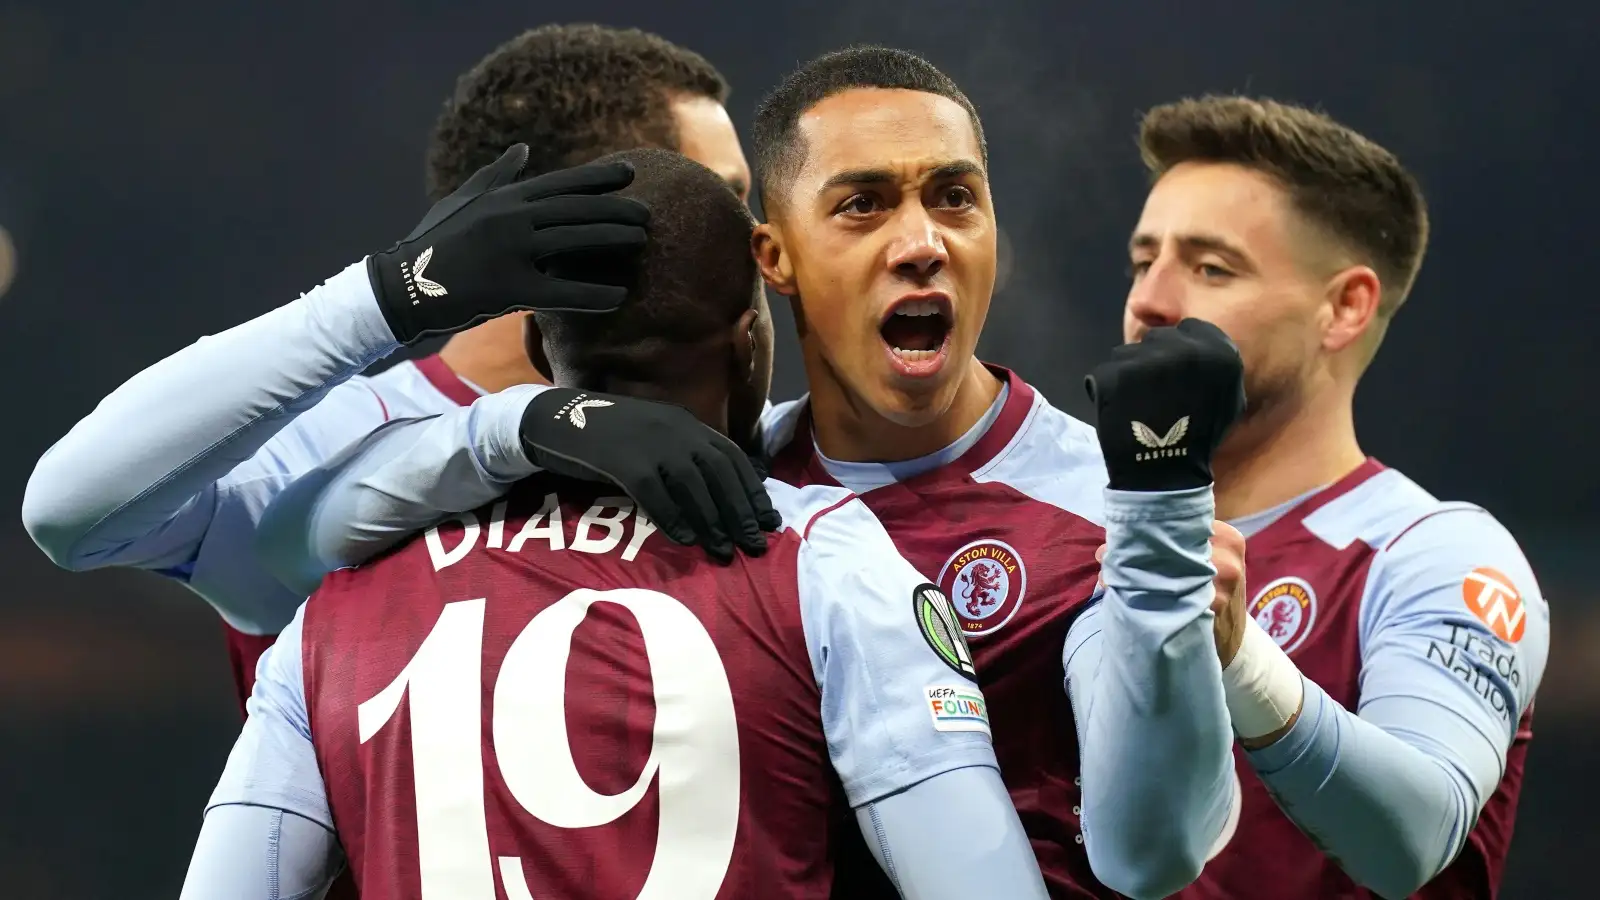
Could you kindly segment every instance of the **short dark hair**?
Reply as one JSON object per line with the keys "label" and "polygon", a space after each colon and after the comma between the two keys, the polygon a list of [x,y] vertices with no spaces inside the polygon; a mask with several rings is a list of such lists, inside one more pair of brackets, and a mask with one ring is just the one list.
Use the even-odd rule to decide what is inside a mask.
{"label": "short dark hair", "polygon": [[742,314],[755,306],[758,285],[756,264],[749,245],[756,222],[745,204],[717,173],[675,152],[644,148],[608,155],[603,160],[624,160],[635,168],[634,182],[617,193],[640,200],[651,209],[648,243],[640,263],[639,278],[623,308],[604,315],[576,313],[534,313],[548,348],[557,350],[565,366],[595,380],[621,376],[636,381],[658,381],[691,371],[697,361],[683,351],[735,324]]}
{"label": "short dark hair", "polygon": [[677,96],[708,97],[722,104],[728,97],[730,87],[720,72],[702,56],[656,35],[636,29],[616,29],[593,24],[546,25],[523,33],[494,50],[459,79],[436,122],[428,153],[428,192],[435,201],[451,193],[476,171],[499,157],[508,146],[522,141],[531,148],[526,174],[532,176],[588,162],[602,155],[636,147],[680,148],[670,104]]}
{"label": "short dark hair", "polygon": [[803,165],[807,149],[798,127],[800,118],[809,110],[831,96],[853,89],[910,90],[938,95],[956,102],[968,113],[979,143],[982,164],[987,165],[987,148],[981,121],[973,104],[952,79],[927,60],[909,51],[870,45],[857,45],[822,55],[793,71],[761,101],[757,111],[753,132],[754,153],[763,204],[769,206],[785,190]]}
{"label": "short dark hair", "polygon": [[1144,115],[1138,141],[1145,166],[1156,179],[1183,162],[1232,163],[1262,172],[1282,184],[1295,208],[1312,224],[1366,259],[1384,284],[1378,312],[1387,319],[1402,304],[1414,281],[1426,250],[1430,225],[1421,186],[1390,151],[1323,113],[1266,99],[1213,95],[1156,106]]}

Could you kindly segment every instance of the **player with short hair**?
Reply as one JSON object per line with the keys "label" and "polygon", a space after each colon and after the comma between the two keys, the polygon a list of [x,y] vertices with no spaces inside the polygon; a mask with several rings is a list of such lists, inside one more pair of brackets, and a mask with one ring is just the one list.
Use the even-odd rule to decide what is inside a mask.
{"label": "player with short hair", "polygon": [[[427,151],[427,189],[431,202],[446,196],[515,143],[527,144],[530,154],[526,172],[539,174],[579,165],[606,154],[640,146],[675,150],[719,173],[742,199],[748,199],[752,177],[738,135],[725,108],[731,89],[723,74],[700,54],[646,31],[581,24],[544,26],[526,32],[501,45],[461,76],[435,123]],[[517,384],[544,383],[523,352],[520,315],[491,320],[453,337],[439,353],[451,371],[470,372],[479,392],[493,392]]]}
{"label": "player with short hair", "polygon": [[[1227,823],[1235,798],[1228,761],[1231,743],[1218,683],[1221,659],[1211,639],[1212,518],[1207,451],[1235,413],[1226,359],[1237,357],[1220,334],[1168,332],[1166,346],[1141,346],[1103,372],[1099,432],[1052,407],[1019,377],[973,356],[994,288],[996,237],[981,124],[971,103],[948,77],[912,53],[853,47],[812,61],[784,80],[758,109],[753,148],[768,222],[757,230],[757,255],[768,285],[792,301],[809,379],[808,399],[778,407],[768,424],[773,477],[798,486],[838,483],[859,492],[906,556],[950,592],[991,706],[1002,770],[1054,896],[1166,896],[1194,879]],[[1184,444],[1197,468],[1174,469],[1174,459],[1102,459],[1101,444],[1140,421],[1158,419],[1176,401],[1186,401],[1195,433]],[[1106,540],[1107,628],[1067,631],[1094,593],[1101,536]],[[1151,526],[1169,529],[1166,552],[1142,556],[1132,535]],[[871,896],[874,872],[856,865],[845,896]],[[1146,593],[1138,572],[1173,574],[1172,590]]]}
{"label": "player with short hair", "polygon": [[[808,399],[780,406],[764,423],[775,478],[806,490],[848,488],[879,518],[902,554],[950,595],[996,721],[996,753],[1053,897],[1164,897],[1192,881],[1225,829],[1237,797],[1221,671],[1226,658],[1211,637],[1213,615],[1242,589],[1241,537],[1222,529],[1214,553],[1209,454],[1241,407],[1242,364],[1225,335],[1201,322],[1186,323],[1118,352],[1094,374],[1103,435],[1053,408],[1020,378],[972,356],[994,285],[995,229],[980,122],[960,89],[929,62],[905,51],[866,47],[824,55],[787,78],[760,107],[755,135],[768,223],[756,229],[755,250],[766,282],[793,301],[810,390]],[[393,437],[404,449],[341,460],[337,476],[320,471],[287,490],[268,516],[285,543],[266,555],[287,581],[306,584],[332,560],[358,558],[404,530],[491,501],[533,465],[517,442],[496,435],[493,397]],[[1168,416],[1181,404],[1187,431],[1164,453],[1102,462],[1100,442]],[[843,844],[835,897],[879,897],[890,889],[865,845]],[[1094,629],[1068,630],[1095,593],[1103,540],[1107,591]]]}
{"label": "player with short hair", "polygon": [[[379,309],[364,261],[280,309],[191,345],[145,370],[114,391],[42,457],[29,482],[21,514],[32,537],[56,564],[76,571],[123,565],[159,572],[184,584],[212,604],[224,619],[240,702],[248,695],[257,660],[305,597],[260,570],[253,549],[256,520],[281,486],[391,418],[441,413],[509,385],[542,381],[523,353],[519,316],[491,320],[451,337],[438,354],[400,363],[372,378],[358,374],[418,335],[398,335]],[[650,33],[591,25],[551,25],[529,30],[494,50],[461,78],[438,120],[428,154],[428,187],[434,200],[450,194],[517,142],[530,147],[521,175],[542,175],[636,145],[681,150],[722,175],[743,196],[750,178],[736,134],[723,107],[729,85],[704,57]],[[759,550],[760,529],[726,527],[679,509],[671,497],[647,506],[676,541],[699,536],[725,557],[735,542]],[[456,262],[436,254],[417,273],[456,292],[434,300],[450,310],[462,290],[439,273]],[[546,235],[549,240],[582,240],[602,221],[580,217]],[[548,295],[488,297],[491,312],[558,301]],[[653,454],[671,445],[642,448],[622,486],[636,491]],[[709,488],[719,500],[730,487],[713,481]],[[574,216],[573,200],[551,214]],[[674,428],[699,427],[685,416]]]}
{"label": "player with short hair", "polygon": [[[328,884],[344,856],[366,896],[490,900],[495,897],[827,898],[832,882],[830,839],[842,820],[834,772],[858,823],[904,897],[1046,897],[1036,863],[997,770],[980,691],[947,598],[906,563],[866,507],[845,488],[771,486],[786,525],[762,559],[741,556],[726,567],[657,537],[654,523],[602,486],[543,473],[518,483],[504,498],[427,531],[372,564],[331,573],[264,658],[245,729],[211,800],[183,896],[237,900],[300,895]],[[637,175],[621,193],[654,209],[639,284],[626,305],[608,316],[536,311],[527,332],[531,360],[558,388],[515,387],[473,405],[486,429],[520,445],[532,420],[555,416],[569,429],[603,427],[623,394],[677,402],[720,431],[756,421],[771,370],[755,354],[753,333],[768,326],[749,242],[754,223],[746,207],[710,170],[667,150],[620,153]],[[367,452],[408,452],[401,420],[373,434]]]}
{"label": "player with short hair", "polygon": [[1428,240],[1428,213],[1420,185],[1390,151],[1323,114],[1267,100],[1216,95],[1157,106],[1145,115],[1138,142],[1154,182],[1129,245],[1133,276],[1123,327],[1130,343],[1188,316],[1208,319],[1232,336],[1244,358],[1249,408],[1216,453],[1216,511],[1246,534],[1254,596],[1242,615],[1219,617],[1219,642],[1241,646],[1225,676],[1245,793],[1237,834],[1184,897],[1277,899],[1340,896],[1491,898],[1503,873],[1529,742],[1532,704],[1548,656],[1549,608],[1516,541],[1487,511],[1467,503],[1440,501],[1402,474],[1365,455],[1356,438],[1352,407],[1358,384],[1415,281]]}

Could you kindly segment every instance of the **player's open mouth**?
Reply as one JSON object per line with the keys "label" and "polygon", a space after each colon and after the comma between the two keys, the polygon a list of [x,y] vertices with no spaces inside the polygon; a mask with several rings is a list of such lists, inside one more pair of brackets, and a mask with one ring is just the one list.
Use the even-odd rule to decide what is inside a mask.
{"label": "player's open mouth", "polygon": [[880,325],[880,334],[893,365],[903,375],[920,377],[934,374],[941,368],[946,356],[953,323],[952,304],[947,295],[939,292],[924,292],[901,297],[892,307]]}

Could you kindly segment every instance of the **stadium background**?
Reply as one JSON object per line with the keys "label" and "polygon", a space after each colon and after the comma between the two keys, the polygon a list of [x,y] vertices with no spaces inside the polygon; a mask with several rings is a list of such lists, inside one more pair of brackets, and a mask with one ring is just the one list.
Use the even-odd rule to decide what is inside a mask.
{"label": "stadium background", "polygon": [[[1594,216],[1600,193],[1592,159],[1600,128],[1584,114],[1600,81],[1600,6],[1560,0],[1517,10],[1479,0],[1451,4],[1125,3],[816,2],[743,6],[724,1],[542,3],[437,2],[221,4],[174,0],[157,5],[85,0],[59,6],[0,1],[0,329],[11,345],[0,366],[7,397],[0,451],[0,507],[15,511],[37,455],[124,378],[196,338],[264,312],[408,230],[422,212],[422,149],[435,113],[458,73],[517,30],[545,21],[587,19],[654,30],[705,53],[736,85],[730,110],[743,131],[763,90],[800,59],[854,40],[886,42],[925,53],[963,84],[985,116],[1004,242],[1003,282],[982,348],[987,358],[1014,366],[1063,407],[1084,414],[1079,378],[1118,336],[1128,234],[1144,187],[1130,138],[1138,109],[1185,93],[1238,90],[1321,106],[1394,149],[1421,176],[1432,202],[1435,235],[1422,278],[1360,394],[1357,417],[1366,449],[1442,496],[1486,504],[1522,539],[1554,608],[1556,626],[1505,898],[1594,897],[1596,755],[1600,742],[1600,596],[1594,589],[1600,479],[1596,466]],[[32,547],[13,512],[0,525],[0,895],[29,899],[176,896],[203,804],[238,725],[215,616],[186,592],[142,573],[61,574]],[[792,342],[782,345],[777,397],[794,396],[801,384]]]}

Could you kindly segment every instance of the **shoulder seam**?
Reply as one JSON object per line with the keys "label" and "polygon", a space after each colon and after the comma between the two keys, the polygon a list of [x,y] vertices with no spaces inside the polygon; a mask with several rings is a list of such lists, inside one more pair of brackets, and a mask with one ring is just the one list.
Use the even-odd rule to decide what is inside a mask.
{"label": "shoulder seam", "polygon": [[1414,529],[1422,523],[1438,516],[1456,512],[1468,512],[1489,515],[1487,511],[1480,507],[1468,505],[1469,506],[1453,506],[1433,510],[1415,519],[1391,539],[1382,547],[1380,552],[1387,552],[1397,543]]}
{"label": "shoulder seam", "polygon": [[824,516],[841,508],[858,498],[857,494],[851,492],[841,499],[817,512],[809,518],[801,532],[801,540],[807,540],[813,525]]}

